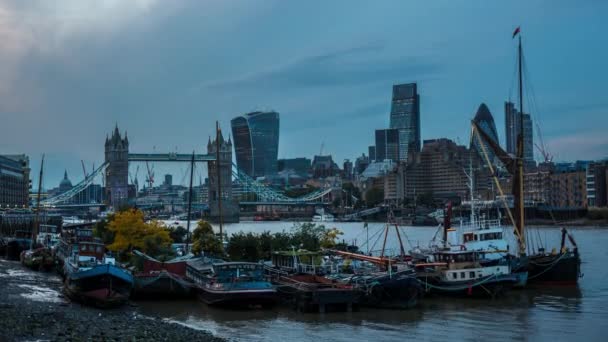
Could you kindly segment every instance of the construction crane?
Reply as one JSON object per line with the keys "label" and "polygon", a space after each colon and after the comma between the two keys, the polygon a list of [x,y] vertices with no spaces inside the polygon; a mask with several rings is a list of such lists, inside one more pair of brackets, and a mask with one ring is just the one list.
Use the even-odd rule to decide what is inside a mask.
{"label": "construction crane", "polygon": [[149,189],[151,189],[153,187],[154,181],[154,174],[153,167],[154,166],[150,167],[148,162],[146,161],[147,176],[146,181],[148,184]]}
{"label": "construction crane", "polygon": [[81,158],[81,163],[83,172],[85,179],[88,178],[88,175],[86,171],[85,165],[83,160]]}
{"label": "construction crane", "polygon": [[543,157],[543,161],[546,163],[550,163],[553,159],[553,157],[549,152],[546,147],[539,124],[536,121],[535,126],[536,124],[536,129],[539,142],[538,144],[534,144],[535,146],[539,151]]}
{"label": "construction crane", "polygon": [[323,154],[324,149],[325,145],[324,142],[322,142],[320,147],[320,151],[319,155],[322,156]]}

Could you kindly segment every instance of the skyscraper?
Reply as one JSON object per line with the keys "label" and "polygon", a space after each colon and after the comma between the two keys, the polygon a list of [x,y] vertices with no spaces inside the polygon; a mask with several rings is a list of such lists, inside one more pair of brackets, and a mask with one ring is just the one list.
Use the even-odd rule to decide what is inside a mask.
{"label": "skyscraper", "polygon": [[[514,103],[510,102],[505,102],[505,122],[506,142],[507,152],[516,156],[517,150],[517,138],[520,131],[520,117],[519,112],[515,107]],[[523,148],[524,156],[524,161],[526,165],[534,164],[534,153],[533,130],[532,121],[529,114],[523,114],[523,140],[524,144]]]}
{"label": "skyscraper", "polygon": [[238,168],[253,178],[276,174],[278,167],[277,163],[278,153],[279,127],[279,114],[276,112],[260,112],[258,111],[239,116],[231,120],[232,131],[233,133],[236,158]]}
{"label": "skyscraper", "polygon": [[371,161],[375,161],[376,159],[376,146],[369,146],[368,149],[369,160]]}
{"label": "skyscraper", "polygon": [[399,130],[395,129],[381,129],[375,131],[375,143],[376,161],[382,161],[387,160],[398,161],[400,157],[400,134]]}
{"label": "skyscraper", "polygon": [[392,98],[390,120],[390,128],[399,130],[399,161],[407,161],[409,157],[412,153],[416,153],[420,151],[420,103],[416,83],[394,85]]}
{"label": "skyscraper", "polygon": [[[493,117],[487,106],[483,102],[479,107],[473,121],[492,139],[495,144],[499,144],[499,141],[497,131]],[[475,150],[481,159],[483,165],[487,165],[483,152],[482,148],[476,136],[472,138],[470,148]],[[486,152],[491,163],[497,162],[495,155],[492,151],[488,144],[482,138],[482,143],[484,147]]]}

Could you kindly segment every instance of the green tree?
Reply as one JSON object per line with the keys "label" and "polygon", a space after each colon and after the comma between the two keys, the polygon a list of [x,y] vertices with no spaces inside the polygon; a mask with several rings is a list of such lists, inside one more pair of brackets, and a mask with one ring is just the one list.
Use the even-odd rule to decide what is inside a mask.
{"label": "green tree", "polygon": [[434,196],[432,192],[425,192],[418,195],[416,200],[417,204],[417,205],[421,205],[426,206],[432,208],[436,207],[436,202],[435,204]]}
{"label": "green tree", "polygon": [[219,256],[223,255],[223,248],[222,243],[219,236],[215,234],[211,225],[206,221],[200,220],[197,225],[197,226],[192,235],[192,252],[197,255],[200,255],[203,251],[207,254]]}
{"label": "green tree", "polygon": [[177,227],[170,230],[170,235],[174,243],[180,243],[184,242],[184,238],[186,237],[187,231],[184,227],[180,226]]}
{"label": "green tree", "polygon": [[93,235],[101,239],[104,244],[108,245],[112,243],[114,239],[114,232],[110,231],[108,227],[109,222],[113,220],[115,214],[110,214],[107,219],[103,219],[97,222],[94,227],[93,231]]}
{"label": "green tree", "polygon": [[321,237],[325,230],[325,226],[321,225],[317,225],[313,223],[299,223],[294,225],[292,231],[291,246],[295,246],[297,250],[298,249],[303,249],[311,251],[318,251],[320,248],[320,243]]}
{"label": "green tree", "polygon": [[227,251],[231,260],[238,261],[243,261],[256,262],[261,259],[260,250],[261,249],[260,242],[261,241],[260,236],[251,232],[246,233],[240,232],[232,235],[229,240]]}

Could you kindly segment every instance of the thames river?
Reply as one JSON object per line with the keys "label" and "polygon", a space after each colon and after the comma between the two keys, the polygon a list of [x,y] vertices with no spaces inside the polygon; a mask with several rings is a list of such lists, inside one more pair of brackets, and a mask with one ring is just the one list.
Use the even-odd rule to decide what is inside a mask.
{"label": "thames river", "polygon": [[[191,327],[208,330],[217,335],[231,339],[253,341],[298,341],[302,340],[361,341],[447,340],[458,341],[522,341],[605,341],[608,332],[608,228],[581,227],[570,229],[578,243],[582,261],[582,277],[577,288],[532,289],[512,291],[504,298],[497,300],[484,300],[425,298],[417,309],[402,311],[366,309],[351,313],[301,314],[286,308],[272,311],[234,311],[211,308],[197,301],[171,302],[138,302],[137,304],[144,314],[148,312]],[[344,232],[343,239],[350,243],[356,242],[365,252],[369,233],[370,249],[375,250],[380,249],[382,241],[376,242],[384,224],[370,223],[367,231],[361,223],[324,223],[329,227],[336,227]],[[289,231],[294,224],[289,222],[245,222],[237,224],[228,224],[224,227],[227,234],[238,232]],[[437,232],[435,227],[406,227],[401,229],[406,251],[417,244],[424,245]],[[559,228],[530,228],[530,236],[538,245],[540,240],[548,246],[558,246],[560,242]],[[387,246],[392,250],[399,248],[394,231],[389,234]]]}

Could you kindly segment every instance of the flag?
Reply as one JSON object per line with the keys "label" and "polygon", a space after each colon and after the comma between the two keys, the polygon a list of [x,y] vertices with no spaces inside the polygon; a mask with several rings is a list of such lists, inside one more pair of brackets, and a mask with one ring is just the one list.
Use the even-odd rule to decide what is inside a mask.
{"label": "flag", "polygon": [[520,27],[518,26],[514,31],[512,37],[513,38],[515,38],[516,35],[520,33]]}

